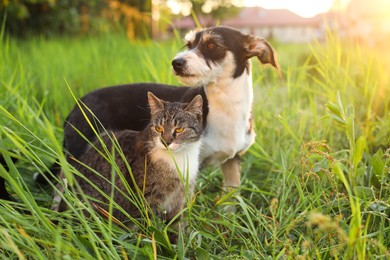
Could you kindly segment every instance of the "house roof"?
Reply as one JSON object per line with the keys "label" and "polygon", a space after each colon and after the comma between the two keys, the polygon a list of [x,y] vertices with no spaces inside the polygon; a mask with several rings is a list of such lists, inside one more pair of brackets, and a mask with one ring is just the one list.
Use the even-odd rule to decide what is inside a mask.
{"label": "house roof", "polygon": [[[266,9],[259,7],[245,7],[234,17],[229,18],[222,21],[221,24],[223,25],[235,27],[240,27],[283,26],[299,26],[308,25],[315,26],[319,24],[323,19],[323,15],[318,15],[314,17],[310,18],[304,18],[286,9]],[[195,28],[195,24],[191,16],[188,16],[181,19],[176,20],[172,23],[172,27],[178,29],[188,29]],[[215,21],[211,17],[207,16],[199,16],[198,19],[200,24],[204,27],[215,26]]]}
{"label": "house roof", "polygon": [[316,24],[320,21],[316,17],[310,18],[304,18],[286,9],[266,9],[259,7],[250,7],[246,8],[243,8],[241,12],[237,16],[230,19],[227,19],[222,22],[223,25],[232,26],[271,26],[294,25],[311,25]]}

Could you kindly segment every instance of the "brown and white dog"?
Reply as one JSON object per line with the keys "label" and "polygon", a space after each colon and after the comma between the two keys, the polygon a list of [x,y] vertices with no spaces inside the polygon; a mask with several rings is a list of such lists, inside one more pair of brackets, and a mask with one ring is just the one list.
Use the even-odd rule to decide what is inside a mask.
{"label": "brown and white dog", "polygon": [[[80,99],[82,103],[89,108],[83,110],[99,131],[104,128],[108,130],[119,130],[124,129],[141,130],[150,122],[150,116],[147,99],[147,92],[151,92],[160,98],[172,102],[189,102],[198,94],[202,95],[203,100],[204,132],[202,139],[200,159],[202,167],[220,165],[224,176],[224,187],[238,187],[240,183],[240,163],[239,154],[249,148],[254,141],[255,137],[251,120],[251,114],[253,99],[251,64],[249,59],[255,56],[264,64],[270,64],[280,72],[275,53],[270,44],[260,37],[243,34],[236,29],[219,26],[191,32],[184,37],[188,49],[176,55],[172,62],[173,73],[188,87],[178,87],[159,84],[147,83],[123,85],[103,88],[89,93]],[[68,116],[64,126],[64,147],[69,155],[78,159],[88,146],[86,139],[91,140],[95,138],[95,133],[86,120],[84,115],[79,106],[75,106]]]}

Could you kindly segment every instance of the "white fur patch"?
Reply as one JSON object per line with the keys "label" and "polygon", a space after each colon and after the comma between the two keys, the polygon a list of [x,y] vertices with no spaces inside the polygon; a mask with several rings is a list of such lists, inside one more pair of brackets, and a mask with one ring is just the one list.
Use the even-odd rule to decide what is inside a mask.
{"label": "white fur patch", "polygon": [[185,42],[190,42],[194,41],[196,36],[197,30],[193,30],[191,31],[190,31],[186,34],[184,38]]}
{"label": "white fur patch", "polygon": [[228,53],[225,61],[224,72],[219,78],[217,83],[211,83],[205,86],[205,91],[208,99],[209,107],[209,113],[207,117],[207,126],[202,137],[202,144],[200,157],[205,166],[212,165],[219,165],[229,159],[234,157],[238,153],[247,150],[253,143],[255,139],[255,132],[248,133],[250,121],[253,98],[252,79],[250,71],[244,71],[242,75],[234,80],[231,76],[232,72],[235,68],[235,64],[232,53]]}
{"label": "white fur patch", "polygon": [[[180,53],[176,55],[174,59],[182,58],[186,60],[186,68],[183,72],[189,76],[185,76],[177,75],[182,83],[189,86],[198,86],[207,85],[211,82],[215,82],[223,71],[224,67],[219,63],[210,63],[210,68],[207,64],[205,60],[202,56],[198,54],[196,48],[191,50],[187,50]],[[174,74],[176,72],[173,70]]]}
{"label": "white fur patch", "polygon": [[[184,182],[183,184],[185,188],[187,184],[187,178],[190,189],[188,193],[192,194],[196,179],[199,169],[199,157],[201,142],[199,139],[197,142],[186,144],[182,147],[171,151],[167,149],[158,141],[159,145],[151,151],[152,160],[162,160],[169,165],[169,167],[175,171],[179,174],[181,174]],[[174,208],[180,208],[182,203],[184,203],[185,199],[185,194],[182,194],[182,190],[178,186],[176,190],[169,194],[163,203],[160,205],[163,211],[166,211],[166,213],[170,213]]]}
{"label": "white fur patch", "polygon": [[189,185],[193,187],[195,183],[199,168],[199,158],[201,142],[199,139],[197,142],[186,144],[182,147],[178,149],[172,150],[167,150],[162,144],[153,149],[150,154],[153,160],[162,160],[169,165],[170,168],[176,171],[178,168],[178,174],[181,174],[183,176],[183,180],[186,182],[188,176]]}

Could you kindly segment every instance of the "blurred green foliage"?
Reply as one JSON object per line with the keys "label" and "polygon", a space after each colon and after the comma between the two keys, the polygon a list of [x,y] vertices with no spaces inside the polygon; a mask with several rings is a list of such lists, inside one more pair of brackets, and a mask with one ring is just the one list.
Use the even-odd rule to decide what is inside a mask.
{"label": "blurred green foliage", "polygon": [[233,0],[177,0],[180,2],[191,2],[192,6],[192,11],[198,16],[206,12],[210,16],[217,20],[223,20],[224,18],[238,14],[241,8],[237,6],[241,6],[243,1],[241,0],[231,1]]}
{"label": "blurred green foliage", "polygon": [[[5,31],[11,35],[21,37],[27,37],[33,35],[43,35],[47,36],[60,35],[94,35],[99,33],[125,31],[129,39],[140,38],[147,38],[155,35],[157,31],[164,31],[172,17],[171,11],[167,5],[167,0],[55,0],[0,0],[0,18],[3,22],[5,26]],[[203,15],[208,15],[219,21],[229,16],[238,14],[240,8],[235,5],[241,4],[241,0],[177,0],[177,4],[185,4],[190,7],[192,11],[196,16]],[[159,13],[158,17],[159,21],[152,21],[152,13]]]}
{"label": "blurred green foliage", "polygon": [[0,16],[2,21],[5,21],[6,32],[12,35],[24,37],[34,34],[44,35],[48,36],[62,34],[93,34],[125,28],[129,36],[133,37],[144,34],[145,30],[149,30],[151,6],[151,0],[66,0],[2,0],[0,3]]}

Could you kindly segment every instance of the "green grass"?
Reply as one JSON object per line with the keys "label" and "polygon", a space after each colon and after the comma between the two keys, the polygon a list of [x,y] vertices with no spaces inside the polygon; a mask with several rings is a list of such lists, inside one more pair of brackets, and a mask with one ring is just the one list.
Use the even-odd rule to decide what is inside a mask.
{"label": "green grass", "polygon": [[[254,109],[257,137],[256,142],[243,158],[242,173],[242,186],[239,192],[224,194],[221,190],[222,177],[218,168],[205,169],[198,178],[195,201],[189,201],[183,215],[187,225],[180,233],[177,245],[172,245],[167,238],[169,227],[149,214],[149,224],[135,231],[120,227],[93,214],[87,219],[81,212],[89,206],[78,202],[70,188],[64,195],[71,209],[60,214],[50,210],[51,189],[43,190],[33,184],[32,173],[45,171],[54,160],[59,158],[70,181],[74,170],[66,164],[62,149],[62,122],[75,103],[71,90],[77,98],[93,89],[109,85],[141,81],[177,84],[170,70],[170,60],[184,45],[179,39],[166,42],[130,42],[122,35],[110,35],[91,38],[35,38],[23,41],[8,38],[3,35],[0,44],[0,149],[11,167],[8,173],[0,165],[0,176],[7,178],[8,189],[18,202],[0,201],[0,253],[4,258],[37,259],[118,259],[183,258],[215,259],[329,259],[384,259],[390,257],[390,78],[387,71],[390,58],[389,50],[375,50],[349,42],[343,42],[330,34],[326,43],[306,45],[290,45],[274,44],[283,70],[283,81],[279,80],[277,73],[253,60],[255,94]],[[234,213],[223,210],[232,203],[235,207]],[[8,155],[20,157],[14,166]]]}

